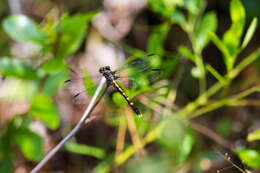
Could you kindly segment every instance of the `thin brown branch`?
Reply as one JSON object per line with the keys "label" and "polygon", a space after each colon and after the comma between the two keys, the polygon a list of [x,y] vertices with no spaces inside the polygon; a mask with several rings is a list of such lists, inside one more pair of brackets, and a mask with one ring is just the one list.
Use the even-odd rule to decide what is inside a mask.
{"label": "thin brown branch", "polygon": [[193,128],[194,129],[200,133],[206,136],[220,145],[234,152],[234,148],[235,148],[233,144],[229,142],[220,136],[212,130],[204,126],[194,122],[191,123],[191,124]]}

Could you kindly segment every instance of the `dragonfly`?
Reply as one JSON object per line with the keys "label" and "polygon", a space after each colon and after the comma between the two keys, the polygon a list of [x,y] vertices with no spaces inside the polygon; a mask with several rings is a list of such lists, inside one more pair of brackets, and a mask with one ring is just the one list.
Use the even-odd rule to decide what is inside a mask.
{"label": "dragonfly", "polygon": [[[126,73],[123,71],[127,71],[128,74],[127,79],[130,84],[132,88],[139,89],[143,86],[152,84],[154,82],[160,78],[161,72],[161,71],[158,67],[160,63],[160,59],[158,55],[152,54],[150,54],[143,57],[133,57],[129,59],[126,63],[122,65],[122,67],[117,70],[111,70],[111,66],[106,66],[99,68],[99,72],[101,76],[105,77],[106,81],[107,88],[111,86],[118,92],[121,94],[128,104],[134,113],[136,113],[139,117],[142,115],[140,111],[126,93],[117,80],[125,77],[120,76],[120,73]],[[79,75],[73,75],[78,77],[75,77],[67,80],[64,82],[70,84],[77,82],[82,84],[84,82],[81,82],[85,79],[77,76]],[[73,99],[76,99],[82,95],[87,89],[85,88],[86,89],[82,92],[77,92],[77,93],[73,95]],[[147,81],[142,84],[140,84],[141,80],[145,80]],[[75,73],[73,70],[71,72]],[[139,80],[139,85],[138,83],[138,79]],[[89,86],[84,86],[87,87]]]}

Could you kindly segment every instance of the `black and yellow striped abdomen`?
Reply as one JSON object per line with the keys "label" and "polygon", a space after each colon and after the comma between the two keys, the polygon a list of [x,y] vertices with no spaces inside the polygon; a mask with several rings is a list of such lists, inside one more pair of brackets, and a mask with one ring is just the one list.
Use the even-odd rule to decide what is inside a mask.
{"label": "black and yellow striped abdomen", "polygon": [[125,93],[123,90],[118,84],[115,80],[113,80],[111,81],[113,86],[117,89],[118,93],[119,91],[120,93],[125,99],[133,111],[139,116],[141,116],[141,112],[139,110],[129,98]]}

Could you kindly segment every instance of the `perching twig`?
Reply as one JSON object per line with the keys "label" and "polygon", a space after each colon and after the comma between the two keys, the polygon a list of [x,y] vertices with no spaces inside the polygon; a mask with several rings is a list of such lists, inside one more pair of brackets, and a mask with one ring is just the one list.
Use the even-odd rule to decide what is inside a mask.
{"label": "perching twig", "polygon": [[[106,82],[106,80],[103,76],[91,100],[83,115],[81,119],[71,132],[58,144],[41,160],[31,172],[31,173],[35,173],[41,169],[54,155],[74,134],[75,136],[75,134],[86,121],[88,117],[94,109],[104,95],[108,87],[108,85],[105,89],[102,94],[100,95],[100,92],[101,92],[103,87]],[[98,100],[97,99],[99,95],[100,96]]]}

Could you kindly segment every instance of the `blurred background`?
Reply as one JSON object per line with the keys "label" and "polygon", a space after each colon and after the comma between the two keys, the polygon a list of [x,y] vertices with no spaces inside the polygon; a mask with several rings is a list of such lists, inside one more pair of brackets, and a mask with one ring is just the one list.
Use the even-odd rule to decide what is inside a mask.
{"label": "blurred background", "polygon": [[151,53],[155,54],[156,68],[163,70],[160,78],[153,84],[149,78],[138,89],[126,91],[143,114],[142,118],[137,117],[118,93],[110,90],[93,111],[91,121],[82,127],[79,131],[39,172],[126,172],[147,173],[158,172],[163,173],[174,172],[178,173],[193,172],[260,172],[260,136],[259,99],[260,65],[259,54],[260,35],[258,24],[260,1],[256,0],[233,1],[219,0],[137,0],[72,0],[1,0],[0,5],[0,78],[0,172],[26,173],[30,171],[79,121],[89,101],[89,97],[82,94],[78,98],[81,103],[75,103],[73,95],[85,91],[84,85],[95,85],[95,80],[88,79],[80,85],[76,83],[69,86],[63,82],[76,76],[97,76],[99,67],[109,65],[115,70],[128,59],[130,63],[135,57],[144,57]]}

